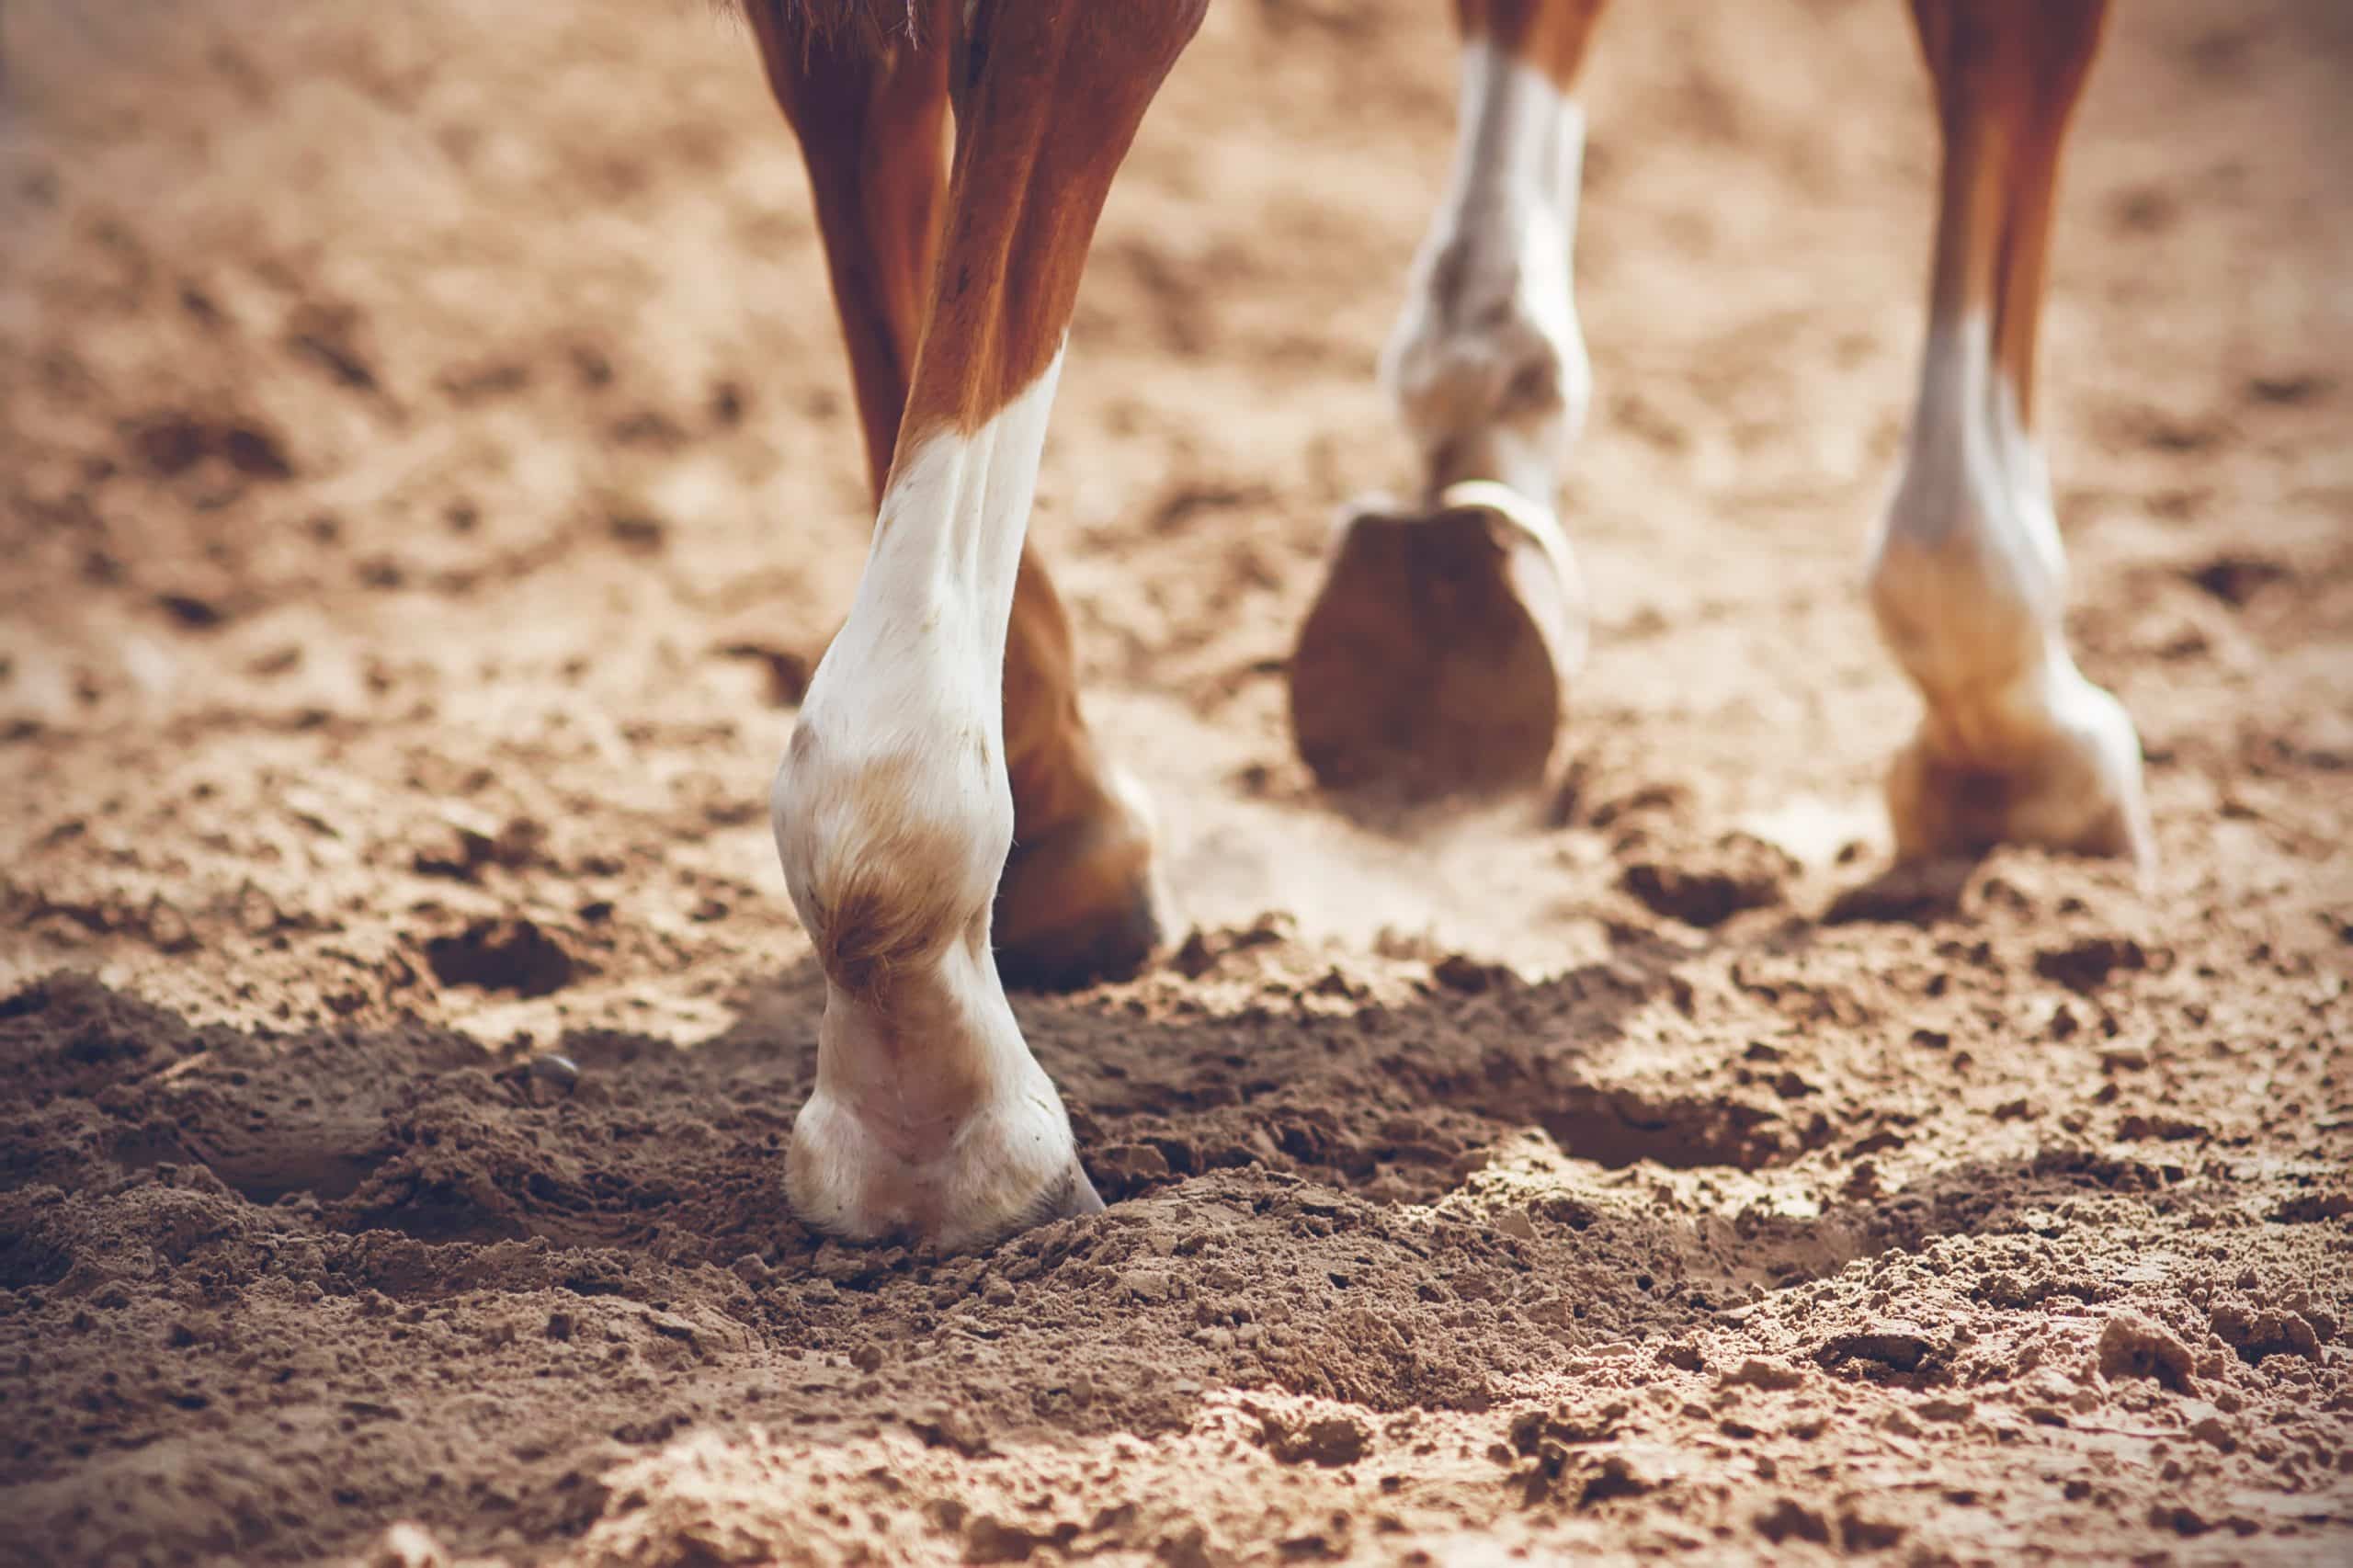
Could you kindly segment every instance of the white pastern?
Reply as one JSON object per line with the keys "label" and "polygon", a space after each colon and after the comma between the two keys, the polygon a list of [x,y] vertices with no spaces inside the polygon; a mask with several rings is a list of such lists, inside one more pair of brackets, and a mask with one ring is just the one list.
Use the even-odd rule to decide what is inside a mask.
{"label": "white pastern", "polygon": [[2060,631],[2065,591],[2065,562],[2044,462],[2019,423],[2014,392],[1992,359],[1990,322],[1980,312],[1932,324],[1926,351],[1918,402],[1903,468],[1866,564],[1873,608],[1890,648],[1928,699],[1930,722],[1959,753],[2000,753],[2011,730],[2048,725],[2048,688],[2076,676]]}
{"label": "white pastern", "polygon": [[1874,608],[1893,652],[1933,700],[1981,689],[2004,688],[2041,664],[2057,626],[2064,588],[2064,563],[2042,463],[2017,422],[2014,397],[1991,361],[1989,323],[1974,312],[1957,323],[1933,324],[1926,348],[1919,394],[1904,463],[1867,564]]}
{"label": "white pastern", "polygon": [[1550,509],[1560,463],[1584,422],[1591,390],[1590,366],[1574,311],[1572,265],[1585,126],[1583,108],[1542,74],[1485,39],[1472,39],[1463,47],[1458,144],[1450,181],[1414,265],[1404,312],[1384,356],[1382,372],[1407,427],[1423,448],[1432,490],[1466,479],[1495,479]]}
{"label": "white pastern", "polygon": [[820,1227],[861,1237],[911,1230],[949,1244],[986,1237],[1017,1222],[1074,1169],[1074,1149],[1061,1100],[1024,1044],[998,979],[988,940],[991,904],[1012,836],[1013,809],[1005,765],[1002,674],[1010,609],[1049,412],[1062,363],[1059,352],[1045,372],[975,432],[937,431],[919,437],[895,465],[851,613],[813,676],[771,795],[772,826],[790,894],[829,976],[815,1087],[797,1120],[789,1184],[796,1209]]}
{"label": "white pastern", "polygon": [[[1870,548],[1866,572],[1873,611],[1889,647],[1922,692],[1926,707],[1919,737],[1899,761],[1890,792],[1900,849],[1911,854],[1948,850],[1994,836],[2146,857],[2138,739],[2120,703],[2079,674],[2063,638],[2066,563],[2044,460],[2022,425],[2014,391],[1993,358],[1990,324],[1982,312],[1932,323],[1904,464]],[[2008,779],[2007,790],[1972,804],[1971,775]]]}

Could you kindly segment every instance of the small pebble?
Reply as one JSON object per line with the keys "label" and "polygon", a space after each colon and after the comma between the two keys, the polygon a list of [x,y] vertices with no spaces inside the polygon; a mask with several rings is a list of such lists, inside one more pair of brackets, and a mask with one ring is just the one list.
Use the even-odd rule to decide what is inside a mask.
{"label": "small pebble", "polygon": [[575,1092],[580,1076],[580,1069],[575,1062],[562,1053],[549,1052],[532,1057],[527,1064],[527,1085],[529,1097],[536,1104],[545,1104]]}

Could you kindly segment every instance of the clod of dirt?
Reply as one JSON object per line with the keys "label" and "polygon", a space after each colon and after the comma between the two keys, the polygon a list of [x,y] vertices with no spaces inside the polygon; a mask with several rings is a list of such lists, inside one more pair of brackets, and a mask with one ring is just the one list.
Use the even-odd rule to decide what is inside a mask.
{"label": "clod of dirt", "polygon": [[1432,966],[1432,978],[1439,984],[1450,990],[1473,994],[1506,986],[1517,979],[1513,971],[1506,965],[1482,962],[1460,952],[1447,954]]}
{"label": "clod of dirt", "polygon": [[947,1449],[970,1459],[995,1452],[987,1429],[972,1412],[954,1406],[945,1406],[907,1421],[908,1428],[929,1448]]}
{"label": "clod of dirt", "polygon": [[1643,1472],[1625,1451],[1594,1454],[1588,1446],[1615,1440],[1632,1406],[1616,1400],[1593,1412],[1563,1404],[1547,1412],[1530,1410],[1515,1420],[1510,1429],[1511,1449],[1494,1450],[1500,1460],[1508,1452],[1534,1461],[1516,1472],[1524,1506],[1531,1506],[1557,1495],[1574,1495],[1575,1506],[1582,1509],[1613,1498],[1637,1496],[1654,1491],[1659,1480]]}
{"label": "clod of dirt", "polygon": [[1262,1436],[1268,1451],[1280,1461],[1292,1464],[1309,1462],[1328,1468],[1338,1468],[1359,1460],[1370,1448],[1370,1433],[1361,1421],[1352,1415],[1329,1415],[1297,1424],[1272,1414],[1262,1416]]}
{"label": "clod of dirt", "polygon": [[1862,1360],[1906,1373],[1915,1371],[1938,1350],[1935,1343],[1912,1324],[1889,1324],[1863,1332],[1838,1335],[1821,1347],[1814,1358],[1826,1369],[1838,1367],[1850,1361]]}
{"label": "clod of dirt", "polygon": [[1157,1183],[1169,1179],[1173,1173],[1165,1153],[1150,1143],[1133,1142],[1114,1145],[1092,1152],[1086,1160],[1090,1175],[1108,1201],[1119,1201]]}
{"label": "clod of dirt", "polygon": [[1659,1351],[1659,1359],[1663,1364],[1687,1371],[1700,1372],[1707,1370],[1709,1365],[1704,1354],[1696,1345],[1686,1341],[1668,1345]]}
{"label": "clod of dirt", "polygon": [[1296,935],[1296,921],[1286,913],[1272,912],[1261,915],[1247,926],[1211,929],[1193,928],[1169,960],[1172,967],[1188,979],[1199,979],[1216,967],[1229,954],[1256,948],[1278,946]]}
{"label": "clod of dirt", "polygon": [[2194,1354],[2172,1332],[2141,1312],[2126,1310],[2111,1317],[2102,1331],[2097,1348],[2097,1364],[2102,1376],[2111,1382],[2131,1379],[2151,1379],[2176,1392],[2188,1391],[2194,1364]]}
{"label": "clod of dirt", "polygon": [[1844,1551],[1852,1553],[1883,1551],[1893,1548],[1902,1540],[1907,1530],[1904,1525],[1865,1517],[1849,1509],[1840,1514],[1837,1523],[1840,1544]]}
{"label": "clod of dirt", "polygon": [[2268,1355],[2288,1354],[2318,1363],[2323,1358],[2322,1345],[2328,1335],[2300,1312],[2256,1308],[2243,1301],[2231,1301],[2214,1308],[2210,1320],[2216,1335],[2234,1348],[2241,1359],[2250,1365],[2259,1364]]}
{"label": "clod of dirt", "polygon": [[1784,851],[1745,835],[1728,835],[1712,852],[1697,862],[1677,865],[1654,861],[1636,862],[1624,871],[1620,885],[1653,911],[1699,927],[1714,927],[1746,910],[1775,905],[1786,901],[1784,884],[1801,869]]}
{"label": "clod of dirt", "polygon": [[1534,1460],[1518,1476],[1522,1505],[1532,1507],[1554,1496],[1570,1496],[1580,1511],[1611,1499],[1642,1496],[1656,1489],[1659,1482],[1642,1473],[1625,1454],[1578,1454],[1556,1442],[1546,1441]]}
{"label": "clod of dirt", "polygon": [[1606,1441],[1612,1437],[1632,1408],[1626,1401],[1612,1401],[1594,1411],[1583,1411],[1567,1404],[1557,1405],[1550,1411],[1528,1411],[1514,1420],[1509,1434],[1513,1449],[1521,1456],[1537,1456],[1547,1443],[1584,1444]]}
{"label": "clod of dirt", "polygon": [[1591,1474],[1586,1477],[1579,1492],[1577,1502],[1581,1509],[1612,1498],[1640,1496],[1654,1489],[1656,1483],[1638,1473],[1630,1460],[1624,1455],[1612,1454],[1602,1457]]}
{"label": "clod of dirt", "polygon": [[972,1520],[966,1529],[964,1540],[965,1561],[973,1563],[1017,1562],[1032,1560],[1040,1548],[1065,1544],[1079,1534],[1076,1525],[1064,1524],[1053,1534],[1041,1534],[1003,1518],[986,1515]]}
{"label": "clod of dirt", "polygon": [[2339,1219],[2353,1213],[2353,1189],[2338,1187],[2299,1194],[2283,1201],[2274,1209],[2269,1218],[2279,1223],[2312,1223]]}
{"label": "clod of dirt", "polygon": [[1215,965],[1216,958],[1203,931],[1197,927],[1190,931],[1170,959],[1171,967],[1187,979],[1197,979],[1205,974]]}
{"label": "clod of dirt", "polygon": [[1212,1568],[1216,1561],[1209,1552],[1207,1530],[1198,1523],[1189,1523],[1180,1528],[1174,1528],[1164,1534],[1154,1548],[1154,1556],[1167,1568]]}
{"label": "clod of dirt", "polygon": [[1830,1526],[1821,1514],[1798,1503],[1794,1499],[1784,1497],[1777,1502],[1772,1509],[1757,1514],[1753,1521],[1756,1529],[1778,1547],[1794,1538],[1827,1546],[1830,1540]]}
{"label": "clod of dirt", "polygon": [[1757,1357],[1748,1357],[1735,1369],[1723,1374],[1721,1381],[1727,1387],[1745,1385],[1769,1391],[1787,1391],[1802,1387],[1806,1378],[1802,1371],[1785,1363]]}
{"label": "clod of dirt", "polygon": [[2163,1112],[2153,1114],[2133,1113],[2119,1119],[2117,1132],[2118,1138],[2129,1141],[2154,1139],[2170,1142],[2187,1141],[2207,1135],[2209,1129],[2204,1122]]}
{"label": "clod of dirt", "polygon": [[2137,971],[2146,968],[2149,958],[2138,943],[2128,937],[2099,936],[2037,954],[2035,971],[2040,976],[2086,994],[2097,989],[2119,971]]}
{"label": "clod of dirt", "polygon": [[426,961],[437,979],[446,986],[472,986],[531,997],[548,995],[572,983],[578,968],[575,960],[559,944],[529,919],[476,921],[460,933],[431,938],[425,945]]}

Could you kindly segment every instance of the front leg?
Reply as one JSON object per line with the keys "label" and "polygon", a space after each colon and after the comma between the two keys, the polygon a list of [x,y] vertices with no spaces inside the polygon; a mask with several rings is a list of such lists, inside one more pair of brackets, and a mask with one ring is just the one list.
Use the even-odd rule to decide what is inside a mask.
{"label": "front leg", "polygon": [[940,429],[908,445],[894,469],[853,610],[814,675],[771,796],[772,823],[789,889],[829,981],[815,1087],[796,1122],[787,1184],[795,1210],[818,1228],[864,1239],[902,1232],[952,1245],[981,1242],[1043,1218],[1100,1207],[1079,1163],[1060,1097],[1026,1047],[1006,1001],[991,949],[992,905],[1015,825],[998,686],[1014,574],[1060,354],[1040,376],[975,430]]}
{"label": "front leg", "polygon": [[866,569],[848,618],[814,674],[770,800],[785,880],[828,980],[815,1086],[795,1122],[786,1183],[794,1210],[815,1227],[853,1238],[906,1237],[949,1247],[981,1245],[1042,1219],[1098,1209],[1057,1092],[1023,1041],[991,955],[993,903],[1015,830],[1002,683],[1028,513],[1074,296],[1097,214],[1145,107],[1198,23],[1204,0],[1157,0],[1113,8],[982,0],[964,13],[949,73],[960,134],[932,298]]}
{"label": "front leg", "polygon": [[[811,31],[799,0],[765,0],[747,6],[775,97],[797,134],[806,166],[859,415],[877,507],[889,483],[936,267],[949,192],[944,123],[949,106],[949,40],[962,14],[962,0],[908,0],[902,27],[873,12],[854,12],[879,25]],[[993,929],[1000,973],[1010,985],[1067,986],[1137,970],[1159,942],[1161,908],[1149,813],[1141,790],[1102,755],[1081,711],[1071,628],[1045,563],[1034,547],[1022,549],[1003,663],[1006,757],[1014,796],[1016,846],[999,885]]]}
{"label": "front leg", "polygon": [[2036,340],[2058,163],[2067,122],[2097,46],[2106,0],[1915,0],[1915,17],[1938,95],[1944,157],[1927,339],[1905,466],[1871,549],[1870,600],[1885,640],[1925,699],[1922,724],[1888,775],[1888,803],[1899,858],[1975,854],[2001,842],[2019,842],[2147,863],[2153,858],[2138,737],[2122,704],[2077,671],[2063,632],[2066,562],[2044,461],[2031,433]]}

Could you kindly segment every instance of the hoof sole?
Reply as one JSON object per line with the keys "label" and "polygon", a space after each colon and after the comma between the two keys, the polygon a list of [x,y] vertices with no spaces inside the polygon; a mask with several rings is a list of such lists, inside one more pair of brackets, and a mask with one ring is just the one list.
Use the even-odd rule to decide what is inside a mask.
{"label": "hoof sole", "polygon": [[1550,516],[1498,484],[1452,485],[1431,512],[1360,511],[1346,521],[1322,588],[1304,623],[1290,665],[1290,718],[1300,755],[1325,789],[1387,786],[1414,800],[1506,790],[1541,783],[1550,765],[1570,685],[1586,642],[1582,586],[1564,540]]}

